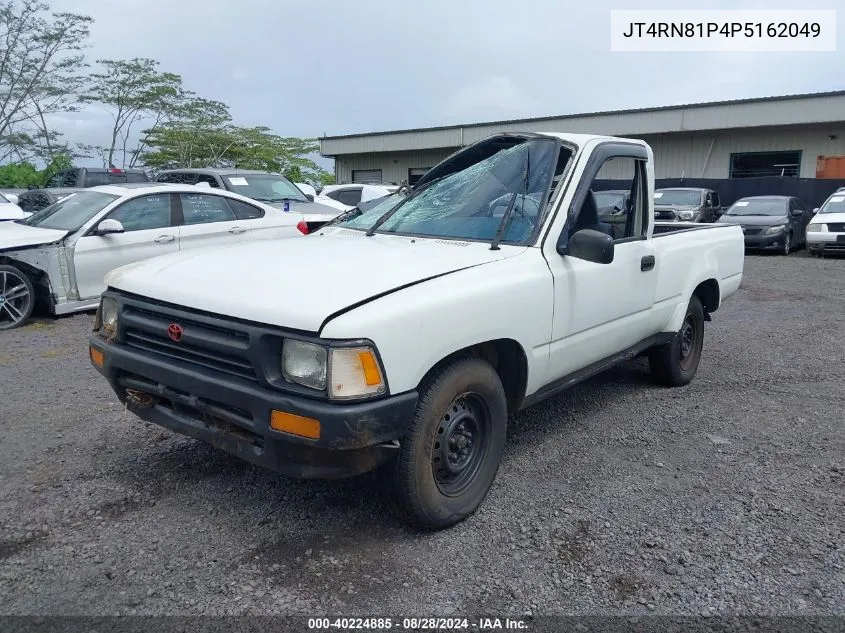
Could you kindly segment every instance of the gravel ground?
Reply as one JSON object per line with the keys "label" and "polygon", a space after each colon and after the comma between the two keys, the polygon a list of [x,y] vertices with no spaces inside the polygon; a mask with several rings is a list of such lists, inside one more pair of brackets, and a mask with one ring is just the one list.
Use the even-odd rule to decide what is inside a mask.
{"label": "gravel ground", "polygon": [[478,513],[455,528],[434,534],[411,531],[394,514],[377,474],[340,482],[301,482],[258,469],[203,444],[180,437],[124,414],[112,392],[87,361],[86,343],[93,317],[85,313],[0,334],[0,383],[2,387],[0,458],[0,614],[410,614],[415,615],[528,614],[845,614],[845,434],[842,403],[845,392],[845,259],[816,260],[798,252],[789,257],[748,256],[743,287],[708,323],[702,364],[694,384],[674,391],[653,386],[643,359],[622,366],[511,419],[506,455],[492,491]]}

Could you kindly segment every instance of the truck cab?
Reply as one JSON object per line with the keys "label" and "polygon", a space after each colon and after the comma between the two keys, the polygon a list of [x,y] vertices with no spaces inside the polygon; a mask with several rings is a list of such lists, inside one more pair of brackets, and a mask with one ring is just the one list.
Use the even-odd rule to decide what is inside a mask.
{"label": "truck cab", "polygon": [[[162,257],[110,273],[90,345],[91,361],[129,410],[140,418],[216,446],[260,466],[299,477],[346,478],[381,466],[389,470],[400,505],[414,523],[427,528],[445,528],[471,515],[482,502],[495,477],[503,453],[509,416],[616,364],[646,354],[657,382],[672,387],[692,382],[703,353],[704,324],[739,287],[743,271],[744,241],[738,227],[677,222],[655,224],[653,154],[643,141],[594,135],[525,133],[493,135],[463,149],[430,170],[406,196],[392,196],[365,211],[352,212],[282,250],[269,242],[182,257]],[[630,202],[613,224],[603,221],[594,195],[604,180],[624,180]]]}

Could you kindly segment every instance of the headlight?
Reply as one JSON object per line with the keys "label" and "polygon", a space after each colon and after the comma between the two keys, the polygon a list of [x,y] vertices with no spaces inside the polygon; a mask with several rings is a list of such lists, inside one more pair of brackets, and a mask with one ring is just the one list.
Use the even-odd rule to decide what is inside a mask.
{"label": "headlight", "polygon": [[108,337],[113,337],[117,334],[118,306],[117,301],[113,298],[104,296],[101,301],[99,321],[103,331]]}
{"label": "headlight", "polygon": [[286,339],[283,344],[282,359],[282,370],[284,378],[288,381],[319,390],[326,390],[327,364],[327,351],[325,346],[291,339]]}
{"label": "headlight", "polygon": [[360,397],[384,393],[385,387],[383,376],[379,363],[374,351],[371,347],[351,347],[347,348],[331,348],[331,376],[329,393],[330,397],[339,399]]}
{"label": "headlight", "polygon": [[826,228],[826,224],[809,224],[807,227],[807,232],[824,232]]}
{"label": "headlight", "polygon": [[694,216],[694,212],[690,211],[679,211],[678,213],[678,217],[683,220],[688,220],[693,218]]}
{"label": "headlight", "polygon": [[764,234],[768,235],[775,234],[779,233],[783,231],[785,227],[785,225],[776,225],[778,226],[773,226],[766,229]]}

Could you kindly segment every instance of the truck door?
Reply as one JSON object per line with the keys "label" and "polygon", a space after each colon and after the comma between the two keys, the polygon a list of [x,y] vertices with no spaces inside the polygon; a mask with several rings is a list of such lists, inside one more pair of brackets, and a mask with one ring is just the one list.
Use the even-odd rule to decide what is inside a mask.
{"label": "truck door", "polygon": [[[656,294],[658,261],[649,232],[653,183],[646,148],[640,145],[615,141],[601,143],[591,153],[568,207],[564,226],[545,240],[544,249],[554,280],[554,314],[550,350],[549,379],[555,380],[629,348],[652,334],[651,312]],[[574,233],[587,228],[608,233],[614,237],[614,258],[610,264],[595,263],[559,253]],[[601,183],[605,180],[625,181],[630,192],[630,201],[621,217],[616,213],[599,213],[592,193],[597,190],[620,187],[615,183]]]}

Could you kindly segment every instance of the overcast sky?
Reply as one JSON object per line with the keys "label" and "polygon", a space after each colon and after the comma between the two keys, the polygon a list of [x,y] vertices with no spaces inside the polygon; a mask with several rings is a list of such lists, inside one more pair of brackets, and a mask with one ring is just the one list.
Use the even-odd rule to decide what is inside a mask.
{"label": "overcast sky", "polygon": [[[160,60],[162,69],[181,74],[186,87],[202,96],[227,102],[238,125],[269,125],[278,135],[317,136],[549,115],[845,89],[845,7],[837,7],[841,0],[804,0],[799,8],[840,9],[838,17],[839,51],[835,53],[614,53],[609,50],[610,9],[797,8],[794,1],[738,2],[637,0],[429,0],[423,3],[400,0],[296,0],[140,0],[52,0],[53,9],[78,11],[93,17],[90,59],[148,57]],[[101,112],[86,112],[71,116],[64,131],[69,140],[106,143],[108,116]]]}

